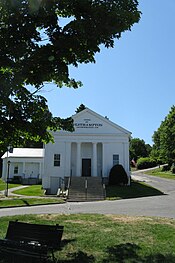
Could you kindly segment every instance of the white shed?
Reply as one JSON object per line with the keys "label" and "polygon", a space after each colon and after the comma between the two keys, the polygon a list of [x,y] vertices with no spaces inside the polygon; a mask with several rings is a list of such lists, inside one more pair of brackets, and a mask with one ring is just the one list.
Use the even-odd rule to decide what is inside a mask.
{"label": "white shed", "polygon": [[5,182],[7,179],[8,162],[9,164],[9,181],[16,178],[17,180],[21,179],[24,184],[34,184],[38,182],[42,178],[43,174],[44,153],[44,149],[32,148],[14,148],[12,153],[8,152],[5,153],[2,157],[3,161],[2,178]]}
{"label": "white shed", "polygon": [[100,115],[86,107],[86,109],[72,116],[74,123],[74,132],[59,131],[53,133],[55,143],[50,143],[45,146],[45,150],[43,184],[43,188],[49,189],[51,193],[55,194],[57,190],[61,185],[65,179],[72,176],[77,177],[101,177],[107,180],[109,175],[110,169],[116,164],[121,164],[124,168],[129,178],[130,177],[129,160],[129,139],[132,133],[112,122],[107,118]]}

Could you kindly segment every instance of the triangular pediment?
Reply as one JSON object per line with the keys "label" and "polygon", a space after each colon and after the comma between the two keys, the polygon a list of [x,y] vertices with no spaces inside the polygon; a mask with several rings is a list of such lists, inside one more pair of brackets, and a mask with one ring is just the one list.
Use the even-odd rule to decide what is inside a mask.
{"label": "triangular pediment", "polygon": [[100,115],[88,108],[87,108],[82,111],[72,116],[72,117],[74,121],[74,129],[75,129],[74,133],[85,134],[121,134],[129,136],[131,135],[131,132],[112,122],[107,118]]}

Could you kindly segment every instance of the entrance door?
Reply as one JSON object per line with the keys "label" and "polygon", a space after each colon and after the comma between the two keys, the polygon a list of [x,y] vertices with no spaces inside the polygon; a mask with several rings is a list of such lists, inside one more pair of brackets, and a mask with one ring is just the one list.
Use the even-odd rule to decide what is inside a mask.
{"label": "entrance door", "polygon": [[88,177],[91,176],[91,159],[82,159],[82,176]]}

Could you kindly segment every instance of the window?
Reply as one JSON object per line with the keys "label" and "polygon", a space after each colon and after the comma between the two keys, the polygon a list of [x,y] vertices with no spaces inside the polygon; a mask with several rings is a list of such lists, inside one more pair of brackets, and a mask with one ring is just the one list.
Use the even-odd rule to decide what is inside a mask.
{"label": "window", "polygon": [[118,154],[114,154],[113,157],[113,166],[119,164],[119,155]]}
{"label": "window", "polygon": [[60,154],[54,154],[54,166],[60,166]]}
{"label": "window", "polygon": [[18,166],[15,166],[14,169],[14,174],[18,174]]}

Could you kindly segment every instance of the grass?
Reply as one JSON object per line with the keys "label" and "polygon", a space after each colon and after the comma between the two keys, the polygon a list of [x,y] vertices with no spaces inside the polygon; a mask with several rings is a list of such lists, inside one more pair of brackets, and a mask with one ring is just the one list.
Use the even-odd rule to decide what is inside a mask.
{"label": "grass", "polygon": [[54,253],[59,263],[131,263],[135,262],[144,263],[156,263],[160,262],[167,263],[175,263],[175,220],[171,219],[144,217],[134,217],[113,215],[81,214],[73,215],[29,215],[9,217],[4,217],[0,218],[0,237],[4,239],[9,219],[10,220],[18,219],[26,222],[48,224],[59,224],[64,225],[64,230],[62,242],[62,247],[61,251]]}
{"label": "grass", "polygon": [[13,193],[27,196],[44,196],[44,190],[43,190],[41,185],[31,185],[31,186],[21,189],[13,191]]}
{"label": "grass", "polygon": [[[4,198],[4,196],[1,196],[0,203],[0,208],[13,207],[29,206],[38,205],[46,205],[50,204],[63,203],[64,201],[63,199],[59,198],[48,197],[44,197],[44,195],[41,185],[32,185],[23,189],[14,191],[13,193],[24,195],[24,197],[13,197],[11,196],[7,198]],[[6,189],[6,185],[0,178],[0,191],[2,188],[2,190]],[[20,186],[19,184],[9,184],[9,188]],[[32,197],[27,198],[26,196],[33,196],[37,198],[30,198]],[[38,198],[36,197],[40,197],[41,198]]]}
{"label": "grass", "polygon": [[[106,189],[106,193],[107,199],[116,199],[114,200],[121,199],[134,198],[148,196],[160,195],[163,194],[162,192],[152,187],[140,182],[132,182],[131,187],[111,186],[107,186]],[[43,196],[43,190],[42,190],[40,185],[34,185],[18,190],[14,191],[13,193],[14,193],[27,196]]]}
{"label": "grass", "polygon": [[123,199],[134,198],[150,196],[160,195],[164,194],[162,192],[152,187],[140,182],[134,182],[133,180],[130,187],[126,186],[125,187],[117,186],[107,186],[106,189],[106,193],[107,199],[114,199],[112,200]]}
{"label": "grass", "polygon": [[63,203],[64,201],[63,199],[57,198],[27,198],[23,197],[25,198],[7,198],[9,199],[1,198],[0,201],[0,208],[15,207],[27,206],[42,205],[55,204],[59,203]]}
{"label": "grass", "polygon": [[156,176],[168,179],[172,179],[175,180],[175,174],[171,173],[170,171],[164,172],[162,172],[162,168],[158,168],[153,170],[152,170],[144,172],[144,173],[149,175]]}
{"label": "grass", "polygon": [[[60,203],[64,202],[64,200],[60,198],[49,197],[43,196],[43,191],[41,187],[41,185],[32,185],[25,188],[18,190],[14,191],[13,193],[19,194],[25,196],[23,197],[12,197],[12,196],[7,199],[2,196],[0,200],[0,208],[11,207],[24,206],[28,206],[44,204]],[[133,181],[131,185],[131,187],[123,186],[125,187],[117,186],[107,186],[106,189],[106,199],[109,200],[114,200],[123,199],[134,198],[150,196],[160,195],[164,194],[162,192],[154,188],[149,186],[144,183],[139,182],[135,182]],[[26,197],[28,196],[29,198]]]}
{"label": "grass", "polygon": [[[6,189],[6,184],[0,177],[0,191],[2,191]],[[8,187],[11,188],[19,186],[19,184],[8,184]]]}

